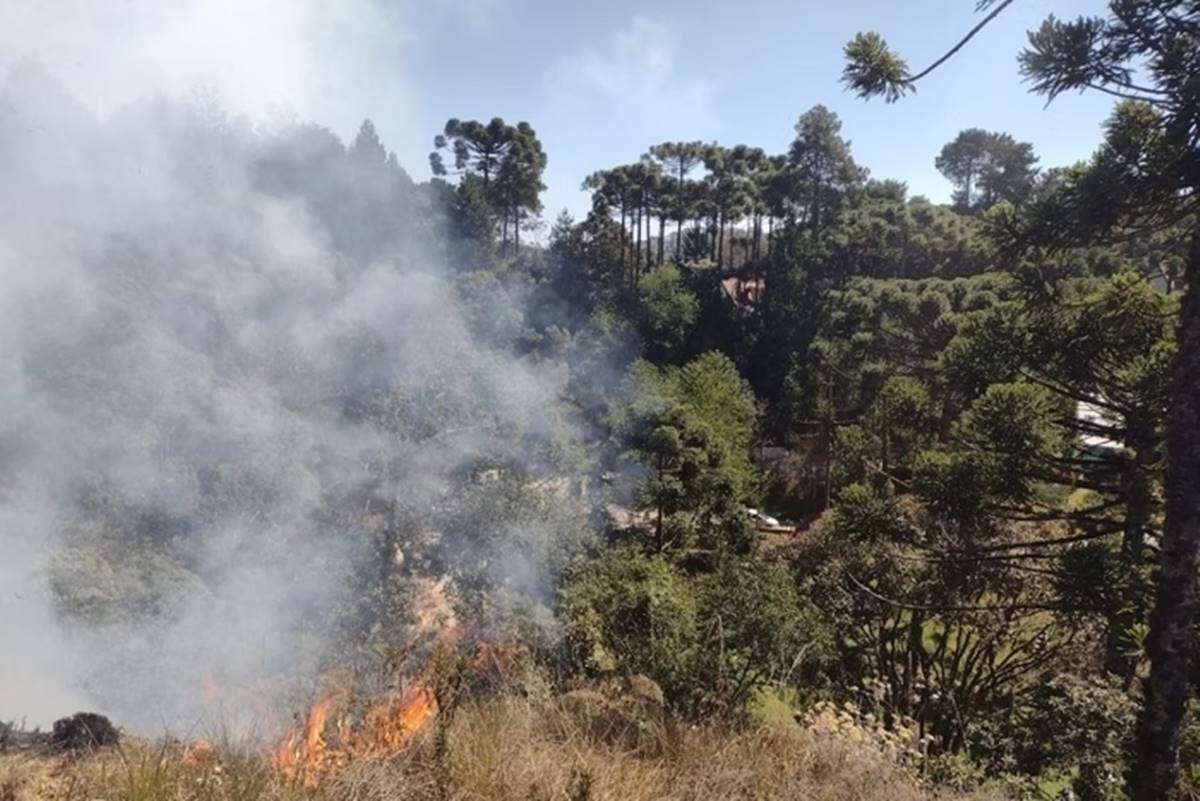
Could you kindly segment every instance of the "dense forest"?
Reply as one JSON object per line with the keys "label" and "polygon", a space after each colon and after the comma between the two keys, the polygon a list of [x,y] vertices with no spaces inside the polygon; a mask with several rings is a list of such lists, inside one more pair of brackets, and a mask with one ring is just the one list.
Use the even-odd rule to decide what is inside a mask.
{"label": "dense forest", "polygon": [[[836,113],[820,104],[799,114],[786,152],[716,141],[649,142],[635,163],[599,167],[581,181],[592,207],[580,220],[542,208],[547,153],[532,122],[451,119],[430,134],[433,180],[416,183],[367,120],[349,145],[315,123],[262,131],[207,107],[154,100],[97,123],[33,66],[12,73],[0,96],[0,154],[4,240],[14,252],[53,265],[4,299],[17,358],[1,373],[16,389],[0,405],[0,504],[13,527],[31,502],[53,500],[54,553],[43,569],[50,616],[87,650],[85,687],[117,721],[140,727],[196,713],[194,664],[235,686],[231,694],[303,706],[335,675],[367,698],[419,673],[447,717],[490,693],[608,699],[598,688],[643,682],[679,730],[831,726],[879,746],[923,787],[1024,798],[1151,799],[1200,794],[1200,655],[1194,647],[1200,483],[1200,6],[1192,2],[1112,2],[1107,17],[1045,23],[1020,57],[1034,90],[1050,96],[1079,88],[1116,95],[1101,147],[1088,162],[1052,166],[1007,132],[967,128],[929,158],[954,189],[952,204],[937,204],[859,166]],[[920,81],[876,33],[846,45],[848,88],[896,103]],[[151,174],[126,192],[130,152],[154,152]],[[576,770],[562,798],[587,798],[595,775]],[[985,23],[1011,3],[984,0]]]}

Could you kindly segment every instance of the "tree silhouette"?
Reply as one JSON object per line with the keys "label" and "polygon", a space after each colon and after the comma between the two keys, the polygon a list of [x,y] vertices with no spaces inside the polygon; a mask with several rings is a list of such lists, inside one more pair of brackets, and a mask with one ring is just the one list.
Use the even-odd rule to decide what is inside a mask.
{"label": "tree silhouette", "polygon": [[[1052,99],[1066,91],[1092,89],[1123,99],[1108,123],[1105,142],[1087,169],[1075,171],[1011,227],[1017,248],[1068,246],[1136,232],[1150,233],[1181,224],[1188,243],[1176,357],[1173,361],[1167,430],[1167,501],[1161,548],[1159,585],[1148,640],[1151,665],[1128,786],[1133,801],[1159,801],[1168,798],[1177,780],[1181,724],[1189,692],[1189,666],[1194,655],[1200,561],[1200,389],[1200,227],[1196,222],[1200,187],[1200,6],[1187,0],[1111,0],[1106,17],[1080,17],[1070,23],[1051,16],[1029,36],[1029,45],[1020,55],[1021,70],[1036,91]],[[1013,1],[981,0],[979,10],[992,9],[986,18],[929,68],[914,76],[877,33],[858,34],[845,48],[844,82],[863,97],[882,95],[894,102],[955,52]]]}

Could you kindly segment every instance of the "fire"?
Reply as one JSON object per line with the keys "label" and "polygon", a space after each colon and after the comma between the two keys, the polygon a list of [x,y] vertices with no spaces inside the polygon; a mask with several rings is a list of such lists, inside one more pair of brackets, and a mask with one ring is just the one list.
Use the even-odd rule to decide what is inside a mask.
{"label": "fire", "polygon": [[437,714],[438,708],[436,697],[430,689],[422,685],[418,685],[392,701],[381,704],[368,711],[360,728],[351,739],[357,751],[364,754],[391,753],[403,748],[422,727]]}
{"label": "fire", "polygon": [[282,740],[273,753],[273,761],[278,771],[290,779],[309,785],[315,784],[319,768],[324,764],[327,747],[325,736],[325,730],[329,713],[335,700],[332,695],[326,695],[316,701],[310,708],[303,728],[299,731],[294,731]]}
{"label": "fire", "polygon": [[[439,713],[438,699],[433,689],[436,658],[431,657],[412,684],[403,691],[389,693],[377,700],[364,713],[353,715],[348,711],[354,694],[336,689],[321,695],[310,707],[303,725],[283,738],[272,754],[274,767],[284,778],[312,787],[356,758],[390,756],[408,745],[412,738]],[[416,600],[415,640],[433,640],[435,655],[455,650],[463,635],[446,595],[446,581],[428,581]],[[331,678],[330,683],[346,685]]]}
{"label": "fire", "polygon": [[334,694],[323,695],[310,708],[303,727],[284,738],[273,753],[273,765],[284,777],[310,787],[316,785],[321,778],[358,758],[389,755],[399,751],[439,712],[436,696],[427,685],[418,683],[402,694],[389,696],[371,707],[357,720],[343,714],[330,723],[330,715],[341,698]]}

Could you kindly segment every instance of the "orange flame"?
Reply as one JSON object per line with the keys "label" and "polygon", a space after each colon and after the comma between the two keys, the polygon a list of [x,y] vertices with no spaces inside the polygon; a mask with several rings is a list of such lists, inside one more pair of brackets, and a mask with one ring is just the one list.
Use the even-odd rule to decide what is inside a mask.
{"label": "orange flame", "polygon": [[358,749],[367,753],[389,753],[403,748],[411,739],[438,711],[437,701],[432,691],[423,685],[417,685],[393,702],[379,705],[370,710],[364,718],[363,725],[355,740]]}
{"label": "orange flame", "polygon": [[316,701],[310,709],[302,730],[293,732],[283,739],[274,751],[273,761],[278,771],[289,779],[311,787],[316,783],[317,775],[325,760],[327,745],[324,735],[328,716],[333,704],[334,699],[332,695],[326,695]]}
{"label": "orange flame", "polygon": [[[335,705],[345,709],[351,696],[349,692],[330,692],[320,696],[310,709],[302,729],[294,730],[281,741],[272,754],[274,767],[284,777],[310,787],[317,785],[321,779],[357,758],[390,755],[402,750],[411,740],[438,712],[438,701],[432,688],[434,664],[432,659],[425,666],[417,680],[403,692],[386,695],[368,708],[366,712],[352,718],[342,711],[330,726],[329,716]],[[446,595],[446,580],[426,582],[416,599],[416,639],[432,638],[437,653],[456,648],[463,634]]]}
{"label": "orange flame", "polygon": [[393,754],[403,749],[420,729],[437,714],[438,706],[434,692],[423,684],[417,684],[398,697],[390,696],[373,706],[355,722],[342,715],[333,724],[333,739],[327,739],[329,716],[336,700],[334,695],[328,694],[318,699],[310,709],[303,728],[285,737],[272,753],[272,761],[277,771],[286,778],[308,787],[316,786],[321,778],[358,758]]}

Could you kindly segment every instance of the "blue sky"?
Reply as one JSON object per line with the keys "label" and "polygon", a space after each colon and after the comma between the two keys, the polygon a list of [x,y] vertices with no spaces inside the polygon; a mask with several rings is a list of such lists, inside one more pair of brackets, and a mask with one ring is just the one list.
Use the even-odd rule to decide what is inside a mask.
{"label": "blue sky", "polygon": [[963,127],[995,129],[1033,143],[1045,167],[1085,158],[1097,143],[1111,100],[1099,94],[1063,96],[1048,108],[1020,82],[1015,59],[1027,32],[1051,12],[1063,17],[1104,12],[1102,0],[1018,0],[950,62],[923,82],[918,93],[895,104],[857,99],[840,86],[841,48],[858,30],[877,29],[919,70],[978,21],[973,0],[745,0],[735,3],[613,0],[589,3],[530,0],[124,0],[0,0],[0,60],[37,57],[101,115],[147,92],[185,93],[203,87],[258,123],[279,115],[321,122],[350,139],[364,116],[372,118],[389,146],[415,178],[427,178],[431,140],[449,117],[527,120],[536,127],[549,155],[545,203],[549,220],[564,206],[578,215],[589,205],[578,184],[592,170],[635,160],[651,144],[673,138],[759,146],[773,153],[787,148],[797,116],[818,102],[839,114],[856,157],[875,177],[900,179],[936,201],[948,201],[950,188],[932,166],[937,151]]}
{"label": "blue sky", "polygon": [[[467,19],[442,17],[410,57],[412,84],[417,88],[416,117],[426,140],[397,136],[393,145],[413,175],[426,175],[427,141],[447,117],[526,119],[538,129],[549,155],[545,202],[549,218],[564,206],[576,214],[586,211],[587,199],[577,185],[590,170],[634,160],[652,143],[670,139],[699,139],[752,144],[776,153],[786,148],[797,116],[814,104],[824,104],[840,116],[856,157],[874,176],[904,179],[912,192],[948,201],[950,187],[932,165],[939,148],[967,126],[1005,131],[1034,144],[1044,166],[1063,164],[1085,157],[1095,148],[1112,100],[1096,94],[1063,96],[1048,108],[1020,82],[1015,59],[1028,31],[1052,11],[1062,17],[1103,11],[1102,3],[1071,0],[1017,2],[947,65],[923,82],[918,93],[894,104],[861,101],[839,84],[842,45],[859,29],[877,29],[919,69],[978,21],[972,0],[843,0],[837,3],[788,0],[744,0],[738,3],[658,2],[555,3],[530,0],[490,0]],[[383,134],[413,130],[409,122],[377,114]]]}

